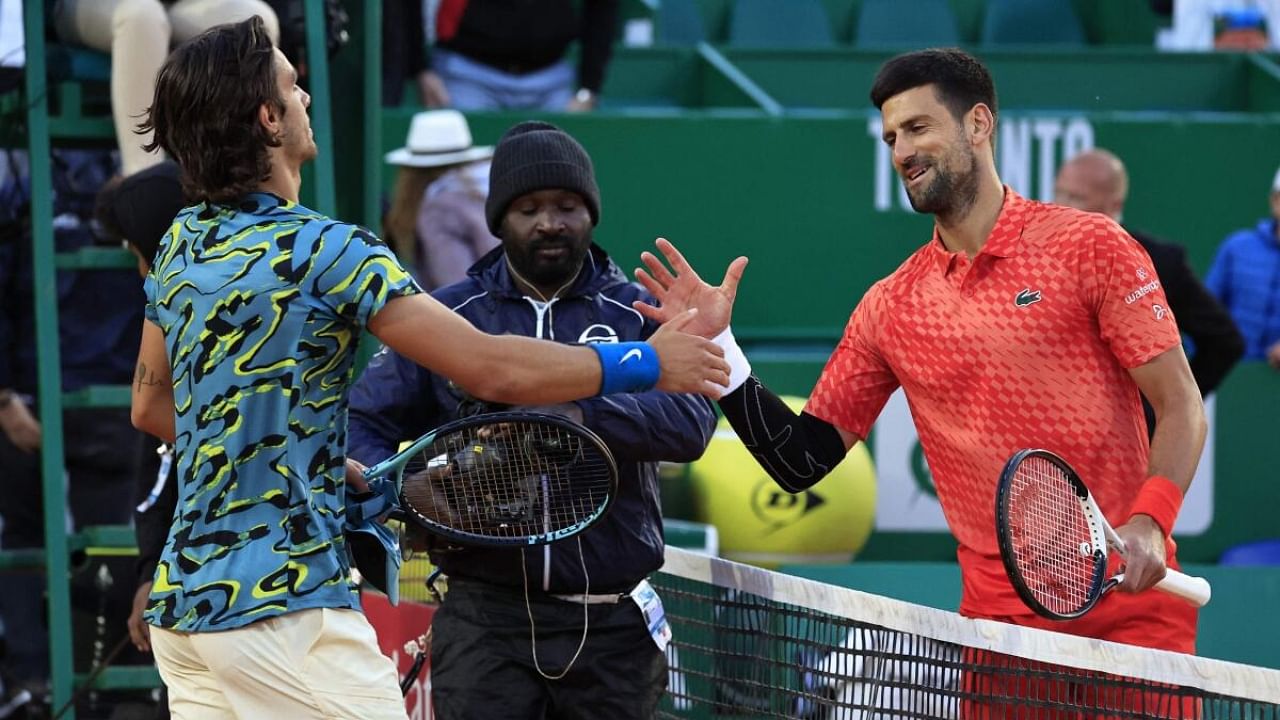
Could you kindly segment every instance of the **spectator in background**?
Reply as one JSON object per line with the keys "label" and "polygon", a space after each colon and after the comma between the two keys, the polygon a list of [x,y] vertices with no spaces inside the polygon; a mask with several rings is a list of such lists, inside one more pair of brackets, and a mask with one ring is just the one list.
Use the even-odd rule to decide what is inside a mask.
{"label": "spectator in background", "polygon": [[1238,230],[1227,237],[1221,245],[1206,279],[1207,287],[1228,309],[1246,340],[1245,360],[1265,360],[1274,368],[1280,370],[1280,169],[1272,183],[1270,195],[1270,217],[1262,220],[1253,228]]}
{"label": "spectator in background", "polygon": [[182,42],[215,25],[242,20],[255,15],[261,16],[275,42],[280,41],[277,15],[264,0],[56,0],[53,17],[59,39],[108,53],[112,55],[111,102],[117,140],[121,155],[121,175],[127,176],[157,163],[162,159],[158,152],[147,152],[141,147],[151,140],[150,134],[139,136],[134,131],[139,119],[153,101],[156,76],[172,45]]}
{"label": "spectator in background", "polygon": [[[29,177],[26,152],[8,149],[0,154],[0,490],[1,546],[8,550],[44,547],[41,447],[44,440],[41,411],[36,402],[38,362],[35,331]],[[59,322],[62,392],[73,392],[94,385],[131,384],[145,301],[139,277],[132,270],[58,270],[56,288]],[[140,434],[131,426],[128,407],[66,408],[62,416],[69,516],[73,527],[129,523],[131,489],[137,472],[134,455],[120,450],[137,446]],[[49,671],[48,636],[44,621],[43,574],[24,571],[0,573],[0,608],[9,654],[5,673],[40,696]],[[117,169],[111,152],[54,149],[52,166],[55,250],[69,253],[101,242],[92,225],[94,197]],[[131,586],[117,582],[122,597],[111,596],[110,609],[120,605],[120,615],[107,618],[110,627],[121,628]],[[91,579],[79,574],[75,579],[78,597],[99,598]]]}
{"label": "spectator in background", "polygon": [[[1125,226],[1125,230],[1141,244],[1151,258],[1156,273],[1181,332],[1191,340],[1193,353],[1190,359],[1191,370],[1202,395],[1206,396],[1216,388],[1244,353],[1244,341],[1229,315],[1198,279],[1187,263],[1185,249]],[[1076,155],[1060,168],[1055,184],[1055,202],[1082,210],[1104,214],[1121,223],[1129,186],[1127,171],[1122,161],[1108,150],[1094,149]],[[1154,432],[1154,412],[1144,398],[1148,429]]]}
{"label": "spectator in background", "polygon": [[489,230],[484,213],[492,146],[474,146],[466,118],[457,110],[433,110],[415,114],[404,146],[387,154],[386,162],[399,168],[384,230],[387,241],[405,263],[413,268],[418,281],[428,291],[462,280],[468,268],[500,242]]}
{"label": "spectator in background", "polygon": [[[507,0],[441,0],[433,23],[436,33],[430,64],[432,73],[440,79],[445,94],[428,103],[465,110],[532,109],[551,111],[589,111],[596,108],[616,34],[619,0],[526,0],[518,3]],[[576,77],[564,54],[574,40],[581,42]]]}
{"label": "spectator in background", "polygon": [[382,104],[386,107],[401,106],[406,82],[412,78],[416,88],[418,101],[421,106],[431,108],[444,107],[447,103],[447,94],[438,75],[429,71],[427,67],[425,25],[422,0],[385,0],[382,7]]}
{"label": "spectator in background", "polygon": [[1158,36],[1157,43],[1161,49],[1179,51],[1235,50],[1239,51],[1280,50],[1280,0],[1174,0],[1172,27]]}

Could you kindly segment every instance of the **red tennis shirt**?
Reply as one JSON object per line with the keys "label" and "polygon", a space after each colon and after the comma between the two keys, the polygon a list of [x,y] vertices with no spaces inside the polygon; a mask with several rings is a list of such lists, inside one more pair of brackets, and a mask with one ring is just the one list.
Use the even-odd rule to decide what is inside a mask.
{"label": "red tennis shirt", "polygon": [[1076,469],[1114,526],[1123,523],[1146,475],[1149,450],[1138,388],[1128,372],[1181,343],[1179,333],[1148,255],[1121,227],[1103,215],[1028,200],[1006,187],[1001,213],[983,248],[971,261],[964,252],[948,252],[937,235],[864,295],[805,407],[809,413],[864,439],[894,389],[903,386],[948,525],[958,541],[963,583],[961,613],[978,616],[1004,616],[1028,613],[1007,579],[999,556],[994,523],[995,488],[1005,460],[1019,448],[1038,447],[1055,451]]}

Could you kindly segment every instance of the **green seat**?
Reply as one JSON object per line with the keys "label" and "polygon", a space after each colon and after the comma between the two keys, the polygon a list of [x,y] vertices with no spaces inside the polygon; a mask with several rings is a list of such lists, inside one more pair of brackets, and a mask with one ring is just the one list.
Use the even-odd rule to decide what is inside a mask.
{"label": "green seat", "polygon": [[657,44],[667,46],[688,46],[695,45],[706,40],[706,34],[701,14],[694,0],[661,0],[655,16],[655,39]]}
{"label": "green seat", "polygon": [[750,48],[785,49],[827,48],[836,46],[829,16],[821,0],[735,0],[732,10],[729,32],[729,44],[735,47]]}
{"label": "green seat", "polygon": [[1082,24],[1069,0],[990,0],[982,29],[981,42],[985,45],[1055,45],[1078,46],[1086,44],[1086,38]]}
{"label": "green seat", "polygon": [[897,0],[863,0],[857,23],[855,44],[860,47],[920,48],[927,47],[956,46],[961,42],[957,19],[949,0],[914,0],[908,3]]}

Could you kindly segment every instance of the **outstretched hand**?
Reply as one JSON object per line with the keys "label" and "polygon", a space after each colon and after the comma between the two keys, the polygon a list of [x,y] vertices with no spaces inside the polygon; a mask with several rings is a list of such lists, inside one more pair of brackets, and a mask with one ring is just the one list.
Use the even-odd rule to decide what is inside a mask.
{"label": "outstretched hand", "polygon": [[667,392],[686,393],[699,393],[716,400],[723,394],[730,379],[731,368],[724,359],[724,350],[706,338],[690,332],[689,328],[699,313],[695,308],[681,313],[662,325],[647,341],[659,355],[660,375],[656,388]]}
{"label": "outstretched hand", "polygon": [[697,314],[683,327],[683,331],[710,339],[716,337],[729,326],[738,286],[748,261],[747,257],[739,257],[731,262],[720,285],[712,286],[702,279],[672,243],[659,237],[655,244],[668,264],[665,264],[651,252],[642,252],[641,259],[646,268],[636,269],[636,278],[661,304],[657,307],[639,301],[633,302],[633,307],[644,316],[659,323],[664,323],[691,309],[697,309]]}

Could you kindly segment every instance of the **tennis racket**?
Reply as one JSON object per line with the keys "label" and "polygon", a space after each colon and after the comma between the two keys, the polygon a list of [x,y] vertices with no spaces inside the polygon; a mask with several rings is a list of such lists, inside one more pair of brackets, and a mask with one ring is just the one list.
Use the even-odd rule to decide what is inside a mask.
{"label": "tennis racket", "polygon": [[422,436],[400,452],[366,471],[365,479],[387,478],[395,483],[401,509],[408,520],[434,534],[460,545],[505,547],[541,545],[568,538],[591,527],[605,515],[617,494],[617,467],[609,450],[592,431],[559,416],[513,411],[471,416],[447,424]]}
{"label": "tennis racket", "polygon": [[[1099,599],[1123,580],[1123,572],[1107,579],[1106,574],[1109,548],[1124,554],[1124,543],[1109,524],[1078,474],[1059,456],[1043,449],[1022,449],[1009,458],[1001,474],[996,497],[996,524],[1000,552],[1007,574],[1022,600],[1036,613],[1049,619],[1064,620],[1080,617],[1092,609]],[[1170,569],[1155,587],[1203,607],[1209,600],[1212,591],[1207,581]]]}

